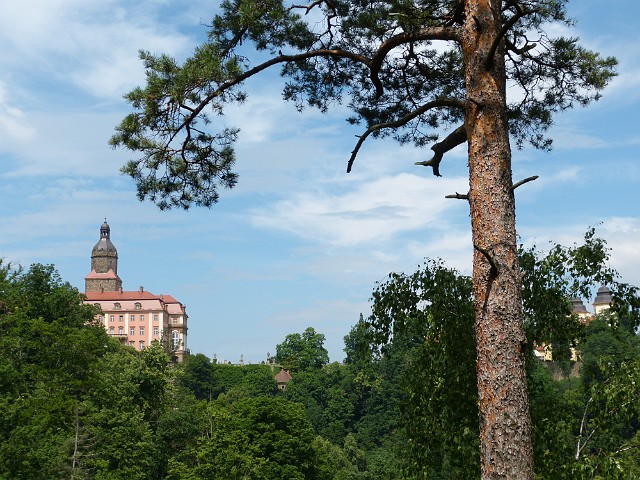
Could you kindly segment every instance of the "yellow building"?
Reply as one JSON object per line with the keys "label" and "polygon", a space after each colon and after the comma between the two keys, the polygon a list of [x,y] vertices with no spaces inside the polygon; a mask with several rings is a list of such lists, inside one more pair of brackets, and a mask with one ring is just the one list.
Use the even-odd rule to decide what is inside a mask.
{"label": "yellow building", "polygon": [[[611,290],[605,286],[601,286],[598,290],[593,305],[594,313],[589,312],[584,304],[583,300],[577,297],[571,298],[572,308],[572,314],[576,315],[581,323],[586,324],[590,322],[596,315],[610,308],[612,300]],[[552,361],[553,358],[551,345],[542,344],[536,346],[534,352],[537,358],[546,361]],[[571,350],[571,360],[578,361],[578,353],[573,347]]]}

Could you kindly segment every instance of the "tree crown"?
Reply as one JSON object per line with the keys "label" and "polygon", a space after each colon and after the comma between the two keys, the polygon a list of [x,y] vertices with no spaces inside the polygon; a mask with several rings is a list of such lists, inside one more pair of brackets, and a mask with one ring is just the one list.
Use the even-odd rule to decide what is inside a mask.
{"label": "tree crown", "polygon": [[[444,153],[467,140],[463,116],[470,99],[466,98],[465,61],[461,46],[469,21],[481,30],[483,19],[469,18],[464,0],[434,0],[426,2],[317,0],[305,5],[274,0],[224,0],[210,26],[208,39],[182,64],[165,55],[140,52],[147,74],[147,86],[136,88],[125,96],[133,111],[120,123],[109,143],[134,151],[136,156],[121,169],[137,183],[139,200],[152,200],[162,209],[195,205],[209,207],[219,200],[218,188],[231,188],[237,183],[233,145],[239,129],[219,127],[212,117],[224,115],[226,105],[245,102],[246,93],[240,88],[245,80],[273,67],[279,67],[286,81],[282,95],[301,109],[308,105],[323,111],[346,100],[353,113],[347,121],[364,125],[364,132],[355,145],[347,166],[349,171],[364,141],[370,136],[390,135],[400,142],[432,147],[433,155],[420,164],[431,167],[437,176]],[[556,112],[598,99],[600,91],[615,74],[616,59],[605,58],[580,46],[576,37],[552,37],[547,33],[549,22],[572,25],[566,11],[566,0],[504,1],[499,15],[502,27],[481,67],[489,68],[498,55],[503,57],[510,92],[517,92],[506,102],[510,133],[519,147],[528,142],[538,148],[549,149],[552,141],[545,135]]]}

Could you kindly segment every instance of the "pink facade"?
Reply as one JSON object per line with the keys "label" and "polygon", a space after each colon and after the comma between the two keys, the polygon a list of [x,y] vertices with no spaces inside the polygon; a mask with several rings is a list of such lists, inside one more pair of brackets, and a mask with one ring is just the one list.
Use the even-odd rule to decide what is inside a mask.
{"label": "pink facade", "polygon": [[[170,295],[155,295],[141,288],[136,291],[124,291],[121,286],[121,281],[117,274],[117,253],[110,241],[110,230],[106,220],[101,229],[101,238],[92,251],[92,270],[85,278],[85,303],[93,305],[101,309],[98,319],[104,326],[109,335],[119,339],[123,343],[141,351],[155,341],[160,341],[169,347],[178,361],[183,361],[187,351],[187,320],[186,307]],[[107,244],[109,248],[97,248]]]}

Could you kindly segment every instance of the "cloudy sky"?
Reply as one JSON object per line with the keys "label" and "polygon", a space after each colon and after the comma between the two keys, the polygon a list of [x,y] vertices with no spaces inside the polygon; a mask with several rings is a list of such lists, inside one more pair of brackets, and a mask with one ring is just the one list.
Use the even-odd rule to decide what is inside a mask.
{"label": "cloudy sky", "polygon": [[[272,75],[249,82],[250,102],[230,113],[225,121],[242,129],[237,146],[239,187],[222,194],[220,203],[209,210],[159,212],[153,205],[137,202],[133,182],[118,173],[129,152],[110,149],[107,142],[115,126],[128,111],[121,95],[145,80],[137,51],[142,49],[183,58],[205,37],[214,2],[202,0],[21,0],[0,3],[0,258],[27,266],[34,262],[53,263],[65,279],[82,290],[90,265],[90,252],[99,235],[99,226],[106,217],[119,253],[119,273],[127,290],[142,286],[154,293],[170,293],[187,305],[190,316],[189,348],[220,360],[260,362],[287,334],[312,326],[325,335],[332,360],[342,360],[342,339],[361,313],[367,315],[371,290],[391,271],[412,272],[425,257],[440,258],[469,274],[471,256],[468,209],[464,202],[444,199],[444,195],[468,190],[464,150],[455,151],[442,166],[443,178],[434,178],[428,169],[414,166],[414,162],[426,159],[428,153],[373,139],[364,144],[352,174],[343,173],[358,130],[345,124],[346,111],[339,109],[324,115],[312,110],[300,114],[280,100],[281,81]],[[619,75],[598,103],[557,116],[553,132],[555,147],[552,152],[514,151],[514,180],[540,174],[539,180],[517,189],[518,229],[524,243],[545,247],[551,239],[566,244],[579,240],[589,226],[594,226],[612,249],[612,262],[626,281],[640,286],[640,120],[640,30],[636,29],[640,6],[635,0],[593,1],[572,3],[571,12],[578,20],[575,32],[588,47],[620,59]]]}

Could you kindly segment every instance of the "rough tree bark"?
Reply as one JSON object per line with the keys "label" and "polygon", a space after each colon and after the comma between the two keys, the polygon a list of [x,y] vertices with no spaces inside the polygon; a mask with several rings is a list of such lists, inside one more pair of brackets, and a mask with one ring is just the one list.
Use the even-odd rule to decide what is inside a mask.
{"label": "rough tree bark", "polygon": [[523,315],[521,299],[521,280],[517,252],[515,221],[515,206],[511,170],[511,156],[507,118],[505,67],[502,40],[492,58],[488,57],[495,39],[501,36],[500,0],[468,0],[462,46],[465,59],[466,95],[465,123],[467,131],[470,191],[469,197],[474,254],[473,267],[473,282],[476,310],[476,330],[478,393],[480,417],[481,469],[483,479],[533,479],[533,452],[531,440],[531,423],[528,405],[524,351],[526,342],[523,329]]}

